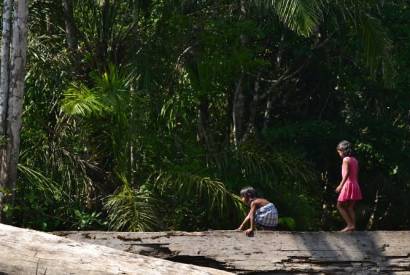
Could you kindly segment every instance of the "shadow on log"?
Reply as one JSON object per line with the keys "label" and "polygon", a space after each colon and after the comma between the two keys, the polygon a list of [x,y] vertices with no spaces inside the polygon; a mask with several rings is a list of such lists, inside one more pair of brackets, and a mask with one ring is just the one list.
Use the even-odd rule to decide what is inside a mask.
{"label": "shadow on log", "polygon": [[257,232],[253,238],[246,237],[243,232],[229,231],[189,232],[128,233],[110,232],[60,232],[55,234],[77,240],[103,245],[124,251],[166,259],[173,261],[200,265],[243,274],[301,273],[342,274],[410,274],[410,231],[387,231],[340,233],[334,232]]}
{"label": "shadow on log", "polygon": [[11,274],[55,275],[66,274],[138,274],[151,275],[155,274],[214,275],[225,275],[230,273],[214,269],[178,263],[173,262],[126,252],[103,246],[70,240],[66,238],[32,230],[22,229],[6,225],[0,224],[0,245],[1,249],[0,258],[0,275]]}

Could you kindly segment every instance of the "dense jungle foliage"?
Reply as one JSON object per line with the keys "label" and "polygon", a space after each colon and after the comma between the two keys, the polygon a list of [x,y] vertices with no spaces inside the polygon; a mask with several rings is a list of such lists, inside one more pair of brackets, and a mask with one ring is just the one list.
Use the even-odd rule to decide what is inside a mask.
{"label": "dense jungle foliage", "polygon": [[44,230],[93,229],[135,231],[235,229],[246,211],[237,195],[242,186],[252,185],[264,196],[275,203],[280,213],[281,228],[292,230],[338,230],[343,223],[335,207],[341,162],[334,147],[344,138],[353,142],[361,166],[360,181],[364,199],[357,207],[358,229],[410,229],[410,78],[410,6],[407,1],[327,0],[76,0],[31,0],[28,59],[19,173],[15,201],[3,209],[8,223]]}

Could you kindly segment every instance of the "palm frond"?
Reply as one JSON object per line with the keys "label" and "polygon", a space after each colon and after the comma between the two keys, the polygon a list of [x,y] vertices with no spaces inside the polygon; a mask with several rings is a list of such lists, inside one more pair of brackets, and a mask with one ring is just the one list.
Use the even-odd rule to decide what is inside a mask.
{"label": "palm frond", "polygon": [[210,211],[216,209],[222,213],[229,207],[233,207],[239,211],[243,211],[243,205],[239,197],[227,190],[223,182],[217,180],[183,171],[177,171],[176,169],[172,169],[172,171],[163,171],[155,173],[150,176],[155,186],[163,193],[167,192],[171,190],[181,198],[191,199],[195,197],[203,198],[207,200],[210,207]]}
{"label": "palm frond", "polygon": [[333,12],[333,16],[339,14],[341,15],[345,23],[353,27],[356,36],[361,43],[361,51],[363,54],[365,62],[369,69],[373,78],[376,74],[381,72],[386,86],[393,86],[393,78],[396,73],[393,62],[392,51],[392,42],[387,31],[382,24],[381,20],[374,15],[375,14],[374,10],[378,10],[380,5],[377,1],[359,0],[341,0],[335,1],[331,0],[327,0],[327,5]]}
{"label": "palm frond", "polygon": [[101,89],[102,93],[107,94],[111,93],[118,94],[122,92],[128,92],[134,83],[135,83],[139,80],[140,76],[135,70],[131,70],[130,72],[126,72],[123,70],[112,64],[108,64],[108,68],[105,72],[101,74],[94,71],[91,76],[95,84],[95,86]]}
{"label": "palm frond", "polygon": [[123,184],[120,190],[106,199],[104,207],[108,213],[109,225],[111,229],[116,230],[139,231],[152,231],[159,227],[159,218],[157,215],[155,206],[158,202],[149,191],[142,189],[137,190],[130,187],[125,177],[121,177]]}
{"label": "palm frond", "polygon": [[382,68],[383,70],[383,75],[386,83],[390,83],[390,77],[393,73],[394,68],[393,68],[391,52],[392,46],[392,42],[388,36],[386,31],[383,27],[380,21],[376,18],[368,14],[364,14],[360,19],[360,28],[359,37],[363,44],[363,50],[366,63],[370,70],[373,75]]}
{"label": "palm frond", "polygon": [[286,26],[300,35],[307,37],[314,33],[316,29],[320,23],[323,19],[323,11],[324,6],[322,0],[252,0],[253,4],[254,4],[258,7],[266,9],[270,9],[275,12],[281,22],[286,25]]}
{"label": "palm frond", "polygon": [[109,106],[103,103],[103,101],[100,96],[91,89],[88,89],[85,85],[81,84],[72,84],[67,90],[64,94],[64,98],[62,102],[62,110],[66,113],[72,115],[77,115],[86,117],[92,115],[99,115],[106,111],[110,110]]}
{"label": "palm frond", "polygon": [[58,200],[63,197],[67,198],[68,196],[64,190],[63,190],[62,186],[55,182],[51,179],[43,174],[43,173],[21,163],[18,163],[18,170],[21,176],[25,178],[30,184],[45,195],[47,194],[51,194],[53,198]]}
{"label": "palm frond", "polygon": [[264,150],[262,146],[248,142],[241,145],[237,150],[222,152],[214,158],[218,160],[217,166],[220,173],[226,177],[232,177],[232,171],[237,174],[240,173],[243,180],[248,182],[251,178],[253,181],[257,181],[260,185],[270,189],[277,187],[277,185],[284,184],[288,182],[294,182],[309,183],[314,181],[315,177],[313,170],[307,161],[295,153],[269,149]]}

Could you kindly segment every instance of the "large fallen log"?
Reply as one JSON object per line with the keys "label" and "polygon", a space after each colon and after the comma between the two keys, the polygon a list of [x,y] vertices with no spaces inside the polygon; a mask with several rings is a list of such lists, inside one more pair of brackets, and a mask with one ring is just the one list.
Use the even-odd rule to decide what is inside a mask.
{"label": "large fallen log", "polygon": [[143,256],[117,250],[108,247],[75,241],[49,234],[0,224],[0,275],[11,274],[48,275],[71,274],[140,274],[148,275],[159,274],[203,274],[215,275],[232,274],[223,271],[202,267],[172,262],[160,259]]}
{"label": "large fallen log", "polygon": [[312,273],[341,274],[410,274],[410,231],[351,232],[353,233],[325,232],[257,232],[254,237],[246,237],[243,232],[227,231],[209,231],[192,233],[182,232],[132,233],[97,232],[61,232],[57,234],[73,239],[108,246],[119,250],[162,258],[174,261],[209,266],[238,273],[266,274],[275,273]]}

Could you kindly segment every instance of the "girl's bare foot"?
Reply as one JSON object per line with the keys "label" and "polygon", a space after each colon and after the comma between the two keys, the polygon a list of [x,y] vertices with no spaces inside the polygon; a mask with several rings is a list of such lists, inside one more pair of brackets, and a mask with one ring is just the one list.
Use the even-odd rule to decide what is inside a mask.
{"label": "girl's bare foot", "polygon": [[350,226],[347,232],[350,232],[355,231],[355,226],[351,226],[351,228]]}
{"label": "girl's bare foot", "polygon": [[351,232],[355,230],[355,227],[353,226],[347,226],[343,229],[339,231],[342,232]]}

